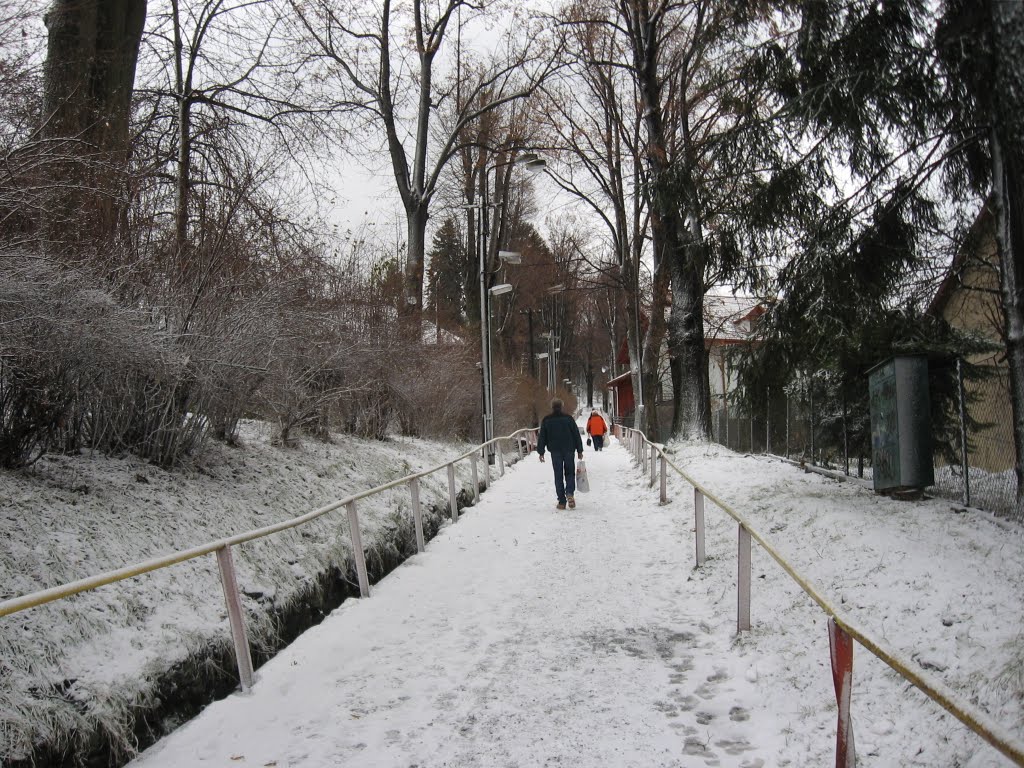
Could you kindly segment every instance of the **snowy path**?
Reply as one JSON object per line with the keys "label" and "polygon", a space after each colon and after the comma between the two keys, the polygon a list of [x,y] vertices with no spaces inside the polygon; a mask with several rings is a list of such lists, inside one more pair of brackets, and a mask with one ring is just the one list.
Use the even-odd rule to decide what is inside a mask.
{"label": "snowy path", "polygon": [[689,519],[673,506],[663,507],[631,465],[626,450],[614,442],[603,453],[586,452],[593,492],[579,495],[576,511],[556,512],[550,465],[531,456],[508,471],[455,526],[448,526],[428,546],[373,589],[371,599],[349,601],[260,670],[254,691],[219,702],[131,763],[136,768],[195,766],[396,766],[417,768],[487,766],[771,766],[781,724],[759,701],[755,675],[732,650],[734,625],[723,604],[712,605],[704,589],[693,589]]}

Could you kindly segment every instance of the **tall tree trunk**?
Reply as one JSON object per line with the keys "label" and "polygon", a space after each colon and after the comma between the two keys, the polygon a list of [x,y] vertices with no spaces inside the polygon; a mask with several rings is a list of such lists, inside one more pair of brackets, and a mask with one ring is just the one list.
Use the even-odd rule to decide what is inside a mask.
{"label": "tall tree trunk", "polygon": [[400,315],[417,322],[421,317],[426,227],[429,216],[429,203],[417,201],[406,209],[407,223],[407,254],[404,277],[404,298],[400,311]]}
{"label": "tall tree trunk", "polygon": [[710,391],[707,354],[703,322],[703,258],[692,252],[701,250],[702,245],[691,243],[682,249],[683,255],[673,264],[672,287],[673,300],[669,322],[669,348],[674,374],[674,400],[672,434],[689,439],[710,439]]}
{"label": "tall tree trunk", "polygon": [[44,70],[44,137],[68,142],[63,146],[55,146],[55,153],[62,159],[51,166],[49,182],[54,190],[46,228],[64,242],[81,244],[85,237],[100,244],[110,241],[121,218],[126,180],[125,172],[130,149],[128,128],[138,52],[146,14],[146,0],[54,0],[45,18],[48,33],[47,54]]}
{"label": "tall tree trunk", "polygon": [[1024,519],[1024,393],[1024,89],[1024,5],[1017,3],[991,2],[996,79],[993,86],[995,110],[991,140],[997,242],[1000,254],[1003,306],[1005,318],[1016,456],[1015,471],[1017,480],[1016,515],[1018,520]]}

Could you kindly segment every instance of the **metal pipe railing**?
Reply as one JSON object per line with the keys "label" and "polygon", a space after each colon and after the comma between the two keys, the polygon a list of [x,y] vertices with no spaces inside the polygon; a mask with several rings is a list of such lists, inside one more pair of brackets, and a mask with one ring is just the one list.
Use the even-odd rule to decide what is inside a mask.
{"label": "metal pipe railing", "polygon": [[[248,690],[253,685],[253,668],[231,548],[235,546],[300,526],[342,507],[346,508],[350,534],[361,597],[369,597],[369,582],[361,536],[357,508],[358,501],[403,485],[408,485],[411,498],[418,551],[423,552],[424,540],[419,492],[419,480],[443,469],[447,470],[449,497],[448,501],[453,522],[458,520],[457,495],[455,485],[455,464],[469,457],[472,463],[474,500],[478,502],[480,497],[477,462],[480,453],[495,444],[499,458],[499,471],[504,474],[502,441],[514,440],[522,457],[521,435],[526,435],[526,453],[536,445],[536,428],[523,428],[503,437],[494,438],[444,463],[344,498],[292,519],[224,538],[146,561],[0,602],[0,617],[9,615],[210,554],[216,555],[227,607],[229,621],[242,690]],[[490,483],[485,459],[485,482]]]}
{"label": "metal pipe railing", "polygon": [[650,445],[661,458],[662,483],[664,488],[667,467],[671,467],[681,478],[694,488],[696,566],[701,567],[705,559],[704,522],[704,499],[709,499],[737,523],[739,532],[738,563],[738,631],[750,630],[750,540],[756,541],[829,617],[830,653],[838,707],[837,746],[836,766],[853,766],[855,757],[849,706],[852,681],[852,639],[857,642],[992,746],[1019,766],[1024,766],[1024,744],[1007,729],[994,721],[979,707],[964,699],[944,683],[928,673],[922,667],[876,639],[845,614],[837,610],[806,577],[787,561],[771,543],[742,515],[670,460],[661,445],[653,443],[639,430],[624,427],[622,439],[636,458],[643,455],[643,445]]}

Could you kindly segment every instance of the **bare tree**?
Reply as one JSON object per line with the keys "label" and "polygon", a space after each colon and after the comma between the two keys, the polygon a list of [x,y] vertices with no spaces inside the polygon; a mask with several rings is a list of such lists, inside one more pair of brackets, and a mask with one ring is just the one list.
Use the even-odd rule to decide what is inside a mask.
{"label": "bare tree", "polygon": [[510,29],[498,49],[507,52],[501,59],[475,74],[464,90],[454,121],[438,133],[431,113],[447,99],[452,99],[454,82],[445,89],[436,88],[436,73],[443,44],[448,38],[453,16],[463,8],[480,16],[488,7],[463,0],[446,0],[438,4],[415,0],[404,14],[388,0],[373,5],[335,0],[292,0],[292,7],[322,57],[334,65],[346,87],[349,106],[361,112],[367,125],[383,134],[395,181],[407,216],[407,247],[403,314],[419,317],[422,309],[425,236],[430,207],[443,170],[457,151],[463,129],[493,110],[529,96],[553,68],[541,29]]}
{"label": "bare tree", "polygon": [[[560,187],[581,201],[604,223],[614,256],[610,264],[592,266],[617,282],[625,297],[627,345],[638,409],[638,425],[643,423],[646,403],[653,405],[657,365],[663,333],[643,331],[640,271],[650,224],[647,199],[642,192],[647,183],[647,170],[642,160],[642,114],[635,81],[630,75],[628,50],[617,27],[609,22],[608,9],[590,1],[570,4],[560,21],[566,40],[563,49],[568,64],[561,79],[547,87],[542,111],[553,144],[566,159],[553,177]],[[667,294],[664,284],[648,306],[649,313],[663,316]],[[654,366],[646,379],[643,375],[644,359]]]}

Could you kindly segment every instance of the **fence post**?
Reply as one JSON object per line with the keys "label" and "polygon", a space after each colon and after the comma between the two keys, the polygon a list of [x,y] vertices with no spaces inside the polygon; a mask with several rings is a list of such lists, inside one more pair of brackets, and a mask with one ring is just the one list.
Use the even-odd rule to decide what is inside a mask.
{"label": "fence post", "polygon": [[490,453],[491,447],[489,446],[485,446],[482,453],[483,474],[484,488],[485,490],[489,489],[491,480],[490,479],[490,455],[493,455]]}
{"label": "fence post", "polygon": [[668,500],[667,495],[667,460],[663,453],[660,457],[660,500],[661,504],[666,504]]}
{"label": "fence post", "polygon": [[415,477],[409,481],[412,508],[414,519],[416,541],[418,553],[422,553],[425,548],[419,492],[419,478]]}
{"label": "fence post", "polygon": [[499,477],[503,477],[505,473],[505,467],[503,454],[502,441],[500,440],[495,443],[496,452],[498,457]]}
{"label": "fence post", "polygon": [[750,630],[751,572],[751,540],[749,532],[741,523],[738,527],[738,550],[737,593],[738,597],[737,628],[738,632]]}
{"label": "fence post", "polygon": [[479,503],[480,497],[479,480],[477,462],[478,462],[478,458],[475,452],[471,456],[471,467],[474,504]]}
{"label": "fence post", "polygon": [[522,442],[521,438],[517,435],[515,439],[516,446],[519,459],[522,460],[524,456],[522,448]]}
{"label": "fence post", "polygon": [[849,634],[840,627],[831,616],[828,622],[831,664],[838,709],[837,738],[836,745],[836,768],[854,768],[856,763],[854,739],[851,717],[852,670],[853,656],[853,641]]}
{"label": "fence post", "polygon": [[750,445],[749,450],[750,454],[755,454],[754,443],[754,424],[753,407],[753,403],[751,403],[751,410],[749,418]]}
{"label": "fence post", "polygon": [[351,501],[346,504],[350,530],[350,537],[353,549],[353,555],[355,560],[361,597],[368,598],[370,594],[366,565],[359,527],[355,501]]}
{"label": "fence post", "polygon": [[704,506],[704,494],[698,489],[694,487],[695,532],[696,554],[696,559],[697,567],[703,566],[706,558],[705,549],[705,529]]}
{"label": "fence post", "polygon": [[842,401],[842,424],[843,434],[844,456],[844,471],[846,476],[850,476],[849,459],[848,432],[847,425],[847,404],[845,392],[844,391]]}
{"label": "fence post", "polygon": [[957,366],[958,392],[961,440],[962,467],[964,490],[964,506],[970,506],[971,500],[969,470],[968,439],[965,394],[962,366],[962,358],[957,357]]}
{"label": "fence post", "polygon": [[458,521],[458,514],[457,497],[455,485],[455,479],[454,464],[450,462],[447,466],[447,471],[449,491],[449,501],[451,517],[453,523]]}
{"label": "fence post", "polygon": [[811,466],[816,466],[815,456],[814,433],[813,385],[813,376],[810,380],[809,389],[809,429],[810,451],[810,460]]}
{"label": "fence post", "polygon": [[242,691],[247,693],[254,684],[253,668],[239,591],[234,568],[230,545],[226,545],[216,551],[217,558],[227,610]]}
{"label": "fence post", "polygon": [[787,391],[786,398],[786,451],[785,456],[789,459],[790,453],[790,397]]}
{"label": "fence post", "polygon": [[650,455],[649,459],[650,469],[650,480],[649,487],[654,487],[656,480],[657,464],[656,460],[657,456],[657,451],[653,443],[650,446]]}
{"label": "fence post", "polygon": [[766,420],[766,436],[765,449],[764,453],[767,455],[771,453],[770,448],[770,411],[771,405],[770,386],[766,388],[766,410],[765,414]]}

